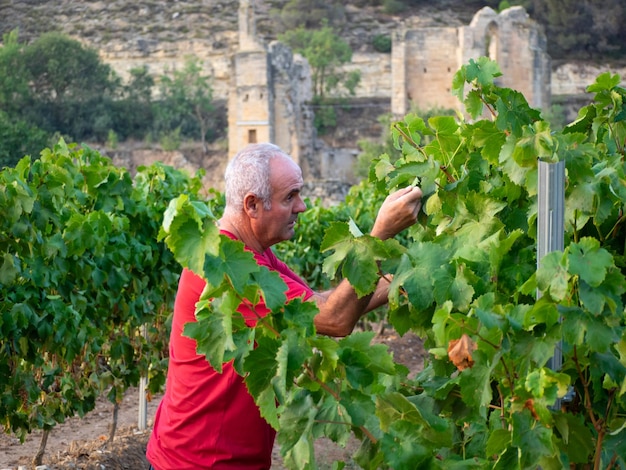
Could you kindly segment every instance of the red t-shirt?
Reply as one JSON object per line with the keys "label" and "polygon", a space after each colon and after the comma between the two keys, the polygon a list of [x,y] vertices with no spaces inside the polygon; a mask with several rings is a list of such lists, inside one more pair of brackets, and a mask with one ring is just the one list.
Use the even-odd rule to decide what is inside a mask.
{"label": "red t-shirt", "polygon": [[[166,390],[155,416],[153,431],[147,446],[147,458],[156,470],[215,469],[270,469],[275,431],[262,417],[241,376],[236,373],[231,362],[224,364],[222,373],[217,373],[210,365],[204,355],[196,354],[196,341],[181,335],[186,323],[195,321],[195,306],[205,286],[205,280],[186,269],[182,272],[175,302],[170,343],[170,354]],[[278,272],[287,285],[286,295],[288,300],[299,297],[307,299],[314,293],[308,285],[282,262],[269,249],[262,254],[254,253],[255,260],[261,265]],[[262,303],[255,308],[260,316],[267,314],[267,307]],[[232,233],[221,231],[226,235],[234,239]]]}

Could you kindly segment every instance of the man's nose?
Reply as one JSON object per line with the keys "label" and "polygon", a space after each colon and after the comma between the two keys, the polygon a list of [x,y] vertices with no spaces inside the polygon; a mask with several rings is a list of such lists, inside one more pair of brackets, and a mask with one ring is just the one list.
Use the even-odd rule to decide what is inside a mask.
{"label": "man's nose", "polygon": [[303,212],[307,209],[306,205],[300,196],[298,196],[298,200],[296,206],[295,204],[294,212],[299,213]]}

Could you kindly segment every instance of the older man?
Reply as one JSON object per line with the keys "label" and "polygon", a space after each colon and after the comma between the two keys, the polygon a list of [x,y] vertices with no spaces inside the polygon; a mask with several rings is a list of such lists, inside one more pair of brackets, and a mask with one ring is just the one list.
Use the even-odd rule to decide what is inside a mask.
{"label": "older man", "polygon": [[[201,277],[187,270],[183,270],[176,299],[170,341],[170,360],[165,394],[157,411],[152,435],[148,444],[147,457],[155,470],[214,469],[270,469],[275,431],[261,416],[241,377],[234,370],[231,363],[225,364],[221,374],[214,370],[203,355],[197,355],[195,341],[182,336],[184,324],[195,321],[194,311],[205,284]],[[348,281],[344,279],[336,288],[326,292],[315,292],[285,264],[277,259],[270,247],[293,236],[298,214],[307,209],[300,195],[304,180],[299,166],[277,146],[268,143],[249,145],[233,158],[226,169],[225,184],[226,207],[219,224],[221,233],[233,239],[240,240],[253,254],[257,263],[277,272],[287,285],[286,296],[288,301],[297,297],[316,302],[319,309],[314,321],[318,333],[337,337],[349,334],[361,316],[387,301],[388,281],[381,280],[373,294],[359,298]],[[391,194],[383,201],[370,235],[383,239],[390,238],[416,222],[421,203],[422,191],[416,187],[409,187]],[[255,306],[259,315],[266,310],[263,304]]]}

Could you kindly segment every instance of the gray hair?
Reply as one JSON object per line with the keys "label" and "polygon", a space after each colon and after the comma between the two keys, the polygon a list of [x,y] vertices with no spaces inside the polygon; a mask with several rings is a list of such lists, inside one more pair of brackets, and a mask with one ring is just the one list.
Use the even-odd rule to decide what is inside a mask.
{"label": "gray hair", "polygon": [[225,190],[226,206],[238,210],[243,209],[244,198],[247,193],[254,193],[262,202],[265,210],[271,209],[270,161],[274,156],[282,155],[289,157],[276,145],[269,143],[249,144],[230,160],[225,171]]}

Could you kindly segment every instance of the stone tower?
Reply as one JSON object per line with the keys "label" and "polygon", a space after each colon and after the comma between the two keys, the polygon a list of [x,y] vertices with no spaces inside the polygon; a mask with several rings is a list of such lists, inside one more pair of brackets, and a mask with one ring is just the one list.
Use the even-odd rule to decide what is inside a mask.
{"label": "stone tower", "polygon": [[486,6],[476,13],[469,25],[458,28],[450,27],[427,27],[410,30],[401,29],[393,35],[392,60],[392,85],[391,108],[394,115],[399,116],[407,113],[412,102],[420,111],[436,107],[458,109],[461,103],[450,93],[453,76],[460,67],[481,56],[488,56],[499,64],[503,76],[499,78],[499,85],[520,91],[532,107],[546,110],[550,105],[550,59],[546,51],[546,39],[541,26],[530,18],[523,7],[515,6],[498,13]]}
{"label": "stone tower", "polygon": [[272,141],[272,135],[270,109],[270,100],[268,82],[268,55],[264,46],[257,41],[255,34],[254,10],[249,0],[240,0],[238,23],[239,27],[239,48],[232,58],[232,66],[231,85],[228,98],[229,154],[233,155],[248,143]]}
{"label": "stone tower", "polygon": [[299,163],[303,170],[303,175],[316,177],[317,170],[312,157],[314,136],[313,113],[309,105],[312,97],[311,75],[308,62],[299,55],[294,55],[290,48],[278,42],[273,42],[267,46],[261,43],[256,36],[254,6],[250,0],[240,0],[239,13],[239,48],[232,58],[232,72],[228,100],[228,115],[229,155],[232,156],[249,143],[262,142],[272,142],[279,146]]}

